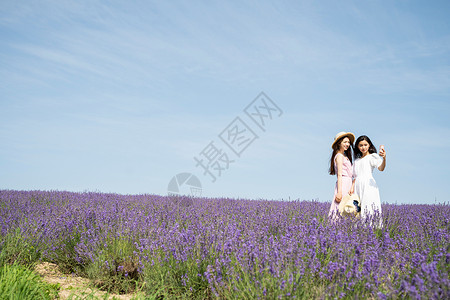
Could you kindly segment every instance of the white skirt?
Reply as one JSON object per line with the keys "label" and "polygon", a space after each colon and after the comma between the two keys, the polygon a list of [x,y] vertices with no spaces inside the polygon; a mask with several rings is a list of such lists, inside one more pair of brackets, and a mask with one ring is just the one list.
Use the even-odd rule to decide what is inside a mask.
{"label": "white skirt", "polygon": [[363,220],[367,218],[378,218],[381,226],[381,203],[379,191],[378,187],[374,178],[372,177],[357,177],[355,184],[355,193],[360,197],[361,205],[361,217]]}

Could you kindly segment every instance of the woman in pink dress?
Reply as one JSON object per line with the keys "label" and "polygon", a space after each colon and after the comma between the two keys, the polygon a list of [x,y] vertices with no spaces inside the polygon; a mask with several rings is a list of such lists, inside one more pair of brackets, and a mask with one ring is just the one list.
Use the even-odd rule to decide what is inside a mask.
{"label": "woman in pink dress", "polygon": [[335,137],[332,147],[333,151],[330,161],[329,175],[337,175],[337,180],[332,203],[330,208],[329,215],[333,218],[337,216],[339,204],[344,194],[353,194],[352,175],[353,177],[352,156],[352,150],[355,137],[353,133],[349,132],[340,132]]}

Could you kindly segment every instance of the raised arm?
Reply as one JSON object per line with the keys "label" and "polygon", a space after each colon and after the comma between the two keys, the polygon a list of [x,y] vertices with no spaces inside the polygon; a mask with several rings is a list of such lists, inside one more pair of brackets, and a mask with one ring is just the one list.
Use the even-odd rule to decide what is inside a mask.
{"label": "raised arm", "polygon": [[381,164],[378,168],[379,171],[384,171],[384,170],[386,166],[386,152],[384,148],[381,148],[379,154],[381,158],[382,156],[383,160]]}

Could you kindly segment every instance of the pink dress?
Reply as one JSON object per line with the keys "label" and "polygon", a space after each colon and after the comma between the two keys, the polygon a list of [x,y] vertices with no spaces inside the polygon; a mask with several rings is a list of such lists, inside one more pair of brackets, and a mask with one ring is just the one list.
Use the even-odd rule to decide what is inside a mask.
{"label": "pink dress", "polygon": [[[351,163],[349,159],[345,156],[339,153],[335,156],[334,162],[334,166],[336,171],[336,175],[338,173],[336,159],[338,155],[342,155],[343,157],[342,183],[342,197],[349,193],[350,190],[352,185],[353,168]],[[335,189],[333,198],[329,213],[330,217],[333,213],[337,214],[339,203],[335,201],[335,198],[338,191],[338,182],[336,181]]]}

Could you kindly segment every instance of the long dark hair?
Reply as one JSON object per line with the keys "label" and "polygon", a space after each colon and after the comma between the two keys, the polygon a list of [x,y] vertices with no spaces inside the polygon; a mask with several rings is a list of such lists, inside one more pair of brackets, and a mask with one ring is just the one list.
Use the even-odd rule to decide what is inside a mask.
{"label": "long dark hair", "polygon": [[362,157],[362,152],[360,151],[358,146],[361,141],[367,141],[368,145],[369,143],[369,147],[368,151],[370,154],[375,153],[377,153],[377,151],[375,147],[371,141],[370,138],[364,135],[363,135],[359,137],[358,137],[355,143],[354,152],[355,159]]}
{"label": "long dark hair", "polygon": [[[335,175],[336,173],[334,162],[335,157],[338,152],[340,148],[340,146],[344,138],[346,138],[346,137],[350,139],[348,136],[342,136],[338,141],[333,144],[333,152],[330,161],[329,175]],[[350,161],[352,164],[352,151],[353,145],[350,141],[350,147],[345,151],[344,152],[345,155]]]}

